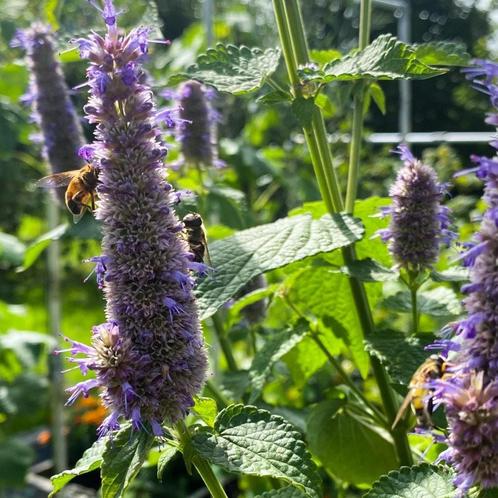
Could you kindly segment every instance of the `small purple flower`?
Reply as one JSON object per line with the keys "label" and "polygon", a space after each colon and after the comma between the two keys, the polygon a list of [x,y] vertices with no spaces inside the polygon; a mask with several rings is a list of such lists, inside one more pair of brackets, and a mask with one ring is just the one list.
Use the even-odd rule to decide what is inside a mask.
{"label": "small purple flower", "polygon": [[141,62],[147,50],[147,29],[140,28],[123,35],[118,33],[115,21],[117,14],[111,2],[106,0],[103,15],[108,28],[106,37],[93,33],[83,45],[90,63],[88,72],[90,96],[86,111],[88,120],[96,125],[95,140],[91,147],[82,150],[100,170],[98,191],[99,201],[96,215],[102,222],[103,239],[101,256],[91,259],[96,265],[97,279],[105,294],[107,323],[94,327],[91,346],[81,346],[74,342],[70,352],[78,357],[73,360],[83,372],[94,371],[97,379],[71,388],[71,400],[93,387],[101,386],[104,404],[111,412],[99,430],[100,436],[117,429],[121,418],[130,420],[134,429],[150,431],[157,435],[162,434],[161,424],[175,422],[184,417],[193,404],[193,397],[202,387],[206,375],[207,361],[193,291],[190,256],[187,245],[179,233],[182,227],[174,211],[174,191],[165,180],[163,161],[167,149],[161,141],[151,89],[147,84]]}
{"label": "small purple flower", "polygon": [[449,209],[440,205],[447,187],[438,181],[435,171],[415,158],[406,145],[402,144],[398,147],[398,151],[404,164],[398,173],[397,178],[390,190],[392,205],[382,210],[382,215],[391,215],[391,221],[389,227],[378,232],[383,241],[388,242],[390,251],[398,265],[410,271],[419,271],[430,267],[437,261],[440,245],[444,243],[448,244],[456,236],[449,229],[450,224]]}
{"label": "small purple flower", "polygon": [[44,153],[47,158],[53,174],[81,168],[84,164],[84,159],[77,154],[84,142],[82,128],[78,117],[71,101],[62,70],[57,58],[57,52],[52,32],[49,27],[35,22],[31,28],[18,32],[12,45],[22,46],[26,50],[28,67],[30,71],[30,82],[28,94],[23,100],[33,106],[34,116],[33,121],[39,125],[43,136]]}

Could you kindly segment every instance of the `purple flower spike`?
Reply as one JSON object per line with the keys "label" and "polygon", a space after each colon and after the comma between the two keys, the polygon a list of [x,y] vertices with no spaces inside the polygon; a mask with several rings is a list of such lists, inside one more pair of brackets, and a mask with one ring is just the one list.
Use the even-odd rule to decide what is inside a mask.
{"label": "purple flower spike", "polygon": [[[453,327],[459,347],[450,358],[454,375],[445,381],[441,381],[437,393],[446,411],[449,433],[447,441],[449,448],[443,457],[454,466],[457,472],[456,483],[463,495],[474,485],[486,488],[498,486],[498,268],[497,264],[498,258],[498,160],[484,157],[471,156],[477,167],[473,169],[477,177],[485,181],[484,197],[488,209],[483,216],[480,228],[469,248],[462,256],[463,264],[469,268],[470,282],[461,289],[467,294],[463,302],[468,315]],[[495,82],[498,77],[498,65],[484,61],[476,61],[477,66],[466,71],[468,77],[473,79],[480,89],[488,93],[495,108],[498,101],[498,94]],[[498,123],[497,119],[488,118],[488,122]]]}
{"label": "purple flower spike", "polygon": [[391,214],[391,222],[388,229],[378,231],[383,241],[388,242],[390,251],[398,265],[408,270],[417,271],[429,268],[436,262],[439,255],[439,248],[441,244],[448,243],[455,238],[455,234],[449,230],[450,222],[448,208],[441,205],[445,190],[445,185],[439,183],[435,171],[415,158],[406,144],[401,144],[397,151],[405,164],[398,173],[397,178],[390,190],[392,204],[388,209],[384,208],[381,212],[382,216]]}
{"label": "purple flower spike", "polygon": [[222,164],[218,160],[215,148],[215,125],[218,120],[218,115],[212,108],[209,101],[212,97],[206,89],[197,81],[186,81],[179,90],[179,104],[180,108],[179,117],[179,138],[184,158],[187,163],[197,165],[214,166],[218,167]]}
{"label": "purple flower spike", "polygon": [[193,404],[193,397],[202,387],[206,376],[207,360],[192,288],[191,263],[187,244],[178,232],[180,224],[174,210],[174,193],[164,178],[163,158],[166,150],[161,140],[151,89],[147,84],[141,62],[147,49],[147,29],[138,29],[121,36],[112,17],[117,15],[111,2],[106,0],[103,12],[108,29],[106,36],[92,34],[85,45],[90,63],[87,73],[89,81],[90,97],[86,110],[89,121],[96,124],[95,140],[91,147],[81,150],[100,168],[97,216],[102,222],[103,239],[101,256],[90,259],[96,264],[97,279],[105,294],[107,323],[94,327],[91,346],[83,348],[73,343],[72,353],[85,356],[74,358],[83,371],[92,370],[97,375],[93,383],[79,385],[71,390],[72,399],[96,386],[102,388],[102,399],[110,414],[99,429],[100,436],[117,429],[121,418],[131,420],[134,430],[145,430],[157,435],[163,434],[161,423],[173,423],[184,417]]}
{"label": "purple flower spike", "polygon": [[[14,45],[20,45],[26,50],[27,62],[30,72],[30,85],[29,94],[22,99],[33,107],[33,121],[39,125],[42,133],[43,150],[53,174],[81,168],[85,162],[83,157],[77,155],[84,142],[82,128],[78,117],[69,96],[69,92],[58,60],[56,47],[50,27],[35,22],[31,28],[18,32]],[[61,191],[60,199],[64,200],[64,192]]]}

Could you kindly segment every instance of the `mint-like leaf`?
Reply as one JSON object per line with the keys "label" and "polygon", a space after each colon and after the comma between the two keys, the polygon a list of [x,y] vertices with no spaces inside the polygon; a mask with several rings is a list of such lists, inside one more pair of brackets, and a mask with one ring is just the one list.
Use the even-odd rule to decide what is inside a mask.
{"label": "mint-like leaf", "polygon": [[217,44],[216,48],[207,50],[205,54],[199,55],[195,64],[189,67],[186,72],[173,76],[168,83],[173,84],[190,79],[194,79],[215,88],[219,91],[239,95],[250,93],[262,87],[265,81],[277,68],[280,57],[280,51],[277,47],[264,50],[257,48],[249,48],[245,46],[240,46]]}
{"label": "mint-like leaf", "polygon": [[267,411],[239,404],[230,406],[218,414],[214,429],[202,429],[193,435],[192,443],[196,451],[211,463],[218,465],[230,472],[261,476],[269,476],[280,479],[294,487],[302,490],[306,497],[315,498],[320,497],[320,478],[303,441],[301,434],[282,418]]}
{"label": "mint-like leaf", "polygon": [[316,221],[309,215],[295,216],[278,220],[272,223],[258,226],[242,231],[230,237],[213,242],[209,248],[214,271],[199,283],[197,290],[198,302],[202,319],[206,319],[217,311],[226,301],[232,297],[250,280],[264,272],[275,269],[316,254],[340,248],[360,240],[363,234],[363,228],[360,222],[348,215],[337,214],[333,216],[326,215]]}

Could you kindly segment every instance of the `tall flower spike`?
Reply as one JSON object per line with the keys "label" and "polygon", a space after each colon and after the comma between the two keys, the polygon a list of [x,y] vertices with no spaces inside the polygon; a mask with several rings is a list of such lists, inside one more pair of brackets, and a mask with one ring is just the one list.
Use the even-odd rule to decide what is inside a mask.
{"label": "tall flower spike", "polygon": [[383,240],[389,242],[389,249],[398,265],[408,270],[417,271],[429,268],[437,261],[440,244],[449,242],[454,238],[454,234],[449,230],[449,209],[441,205],[445,190],[445,186],[438,181],[435,171],[429,166],[423,164],[414,157],[406,145],[402,144],[398,147],[398,151],[404,164],[398,173],[395,183],[391,186],[390,193],[392,200],[392,205],[382,211],[384,215],[391,214],[391,221],[389,227],[378,232]]}
{"label": "tall flower spike", "polygon": [[57,58],[53,36],[50,28],[36,22],[31,28],[18,32],[14,42],[26,49],[28,65],[30,72],[30,88],[25,100],[33,105],[34,119],[40,126],[43,136],[44,150],[53,174],[69,170],[80,169],[84,164],[84,160],[78,156],[78,151],[84,142],[82,128],[75,110],[72,104],[62,70]]}
{"label": "tall flower spike", "polygon": [[205,89],[198,81],[187,81],[179,88],[179,138],[185,162],[196,165],[214,166],[219,167],[225,164],[217,158],[215,147],[215,127],[218,119],[217,114],[212,108],[209,102],[210,95],[209,90]]}
{"label": "tall flower spike", "polygon": [[91,95],[85,109],[89,122],[97,124],[92,151],[94,163],[100,168],[98,192],[99,200],[96,216],[102,220],[103,240],[103,256],[98,258],[99,280],[105,292],[107,322],[94,328],[91,347],[73,342],[70,352],[78,357],[73,358],[83,372],[94,370],[97,379],[78,385],[71,389],[73,399],[96,385],[103,388],[102,401],[111,412],[100,429],[100,435],[118,428],[120,416],[130,420],[134,428],[148,430],[160,435],[162,422],[173,423],[182,418],[193,404],[193,396],[201,389],[206,375],[207,361],[190,276],[193,258],[179,232],[182,228],[173,208],[174,198],[171,187],[165,180],[163,160],[166,150],[161,140],[151,89],[147,84],[142,65],[147,53],[147,30],[139,28],[122,35],[116,27],[116,13],[110,1],[106,0],[103,12],[108,30],[104,37],[94,33],[86,40],[78,40],[81,52],[91,62],[87,71]]}
{"label": "tall flower spike", "polygon": [[[498,486],[498,345],[498,196],[498,159],[472,156],[476,167],[472,169],[480,179],[485,180],[484,198],[487,208],[474,242],[462,259],[470,271],[470,282],[461,289],[468,295],[463,301],[468,316],[455,325],[456,335],[453,339],[455,355],[451,359],[455,375],[445,382],[438,383],[438,396],[445,407],[449,428],[448,449],[443,456],[457,469],[457,483],[463,494],[472,486],[478,484],[485,488]],[[495,83],[498,76],[498,65],[487,61],[476,61],[477,66],[466,71],[476,87],[488,94],[496,109],[498,103],[498,88]],[[498,123],[497,115],[487,122]]]}

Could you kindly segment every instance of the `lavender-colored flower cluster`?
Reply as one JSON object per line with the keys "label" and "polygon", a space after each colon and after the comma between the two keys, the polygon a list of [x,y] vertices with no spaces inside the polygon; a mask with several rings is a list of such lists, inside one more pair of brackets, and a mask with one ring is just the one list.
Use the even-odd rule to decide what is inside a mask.
{"label": "lavender-colored flower cluster", "polygon": [[391,215],[391,222],[387,229],[378,231],[384,241],[389,242],[389,249],[398,265],[410,271],[419,271],[430,267],[437,261],[440,245],[449,242],[455,236],[450,230],[449,209],[441,205],[446,188],[444,184],[439,183],[435,171],[429,166],[423,164],[414,157],[406,145],[400,145],[397,150],[405,164],[398,173],[395,183],[391,186],[390,193],[392,200],[392,205],[383,210],[382,215]]}
{"label": "lavender-colored flower cluster", "polygon": [[[498,275],[498,160],[481,157],[472,157],[477,166],[473,169],[479,178],[485,181],[484,198],[487,208],[475,240],[463,257],[464,264],[470,269],[470,282],[461,289],[468,295],[464,300],[467,317],[453,326],[456,336],[446,344],[447,349],[455,351],[451,356],[452,376],[436,383],[437,396],[445,407],[449,426],[448,449],[442,456],[455,466],[458,475],[456,481],[463,494],[473,485],[478,484],[485,488],[498,485]],[[483,61],[477,61],[477,66],[467,71],[476,86],[489,94],[496,108],[498,102],[498,88],[495,84],[495,79],[498,75],[498,65]],[[498,115],[488,116],[487,122],[498,124]]]}
{"label": "lavender-colored flower cluster", "polygon": [[26,50],[28,66],[30,73],[30,88],[23,100],[34,107],[33,119],[40,126],[43,137],[44,150],[53,174],[81,168],[85,162],[78,155],[78,151],[84,142],[82,128],[70,98],[62,70],[56,56],[55,44],[52,33],[49,27],[35,22],[31,28],[18,32],[12,44],[21,46]]}
{"label": "lavender-colored flower cluster", "polygon": [[71,388],[71,401],[81,394],[86,396],[90,388],[103,387],[103,401],[111,412],[100,428],[100,435],[118,428],[120,416],[129,419],[135,429],[150,427],[155,434],[160,434],[163,420],[171,424],[182,418],[193,404],[193,396],[201,389],[206,375],[207,361],[192,288],[194,283],[190,272],[198,268],[179,232],[183,229],[173,209],[175,198],[164,178],[163,159],[167,151],[160,139],[159,123],[162,113],[155,110],[151,89],[146,83],[142,65],[148,50],[148,30],[144,28],[133,29],[129,34],[120,34],[116,24],[118,13],[110,0],[106,0],[102,13],[107,25],[107,35],[92,34],[88,39],[77,40],[82,57],[89,59],[90,65],[87,71],[91,97],[85,109],[89,122],[96,124],[96,141],[84,152],[100,170],[98,192],[100,198],[96,215],[103,223],[103,256],[95,258],[98,280],[105,293],[107,322],[94,328],[91,347],[72,341],[71,354],[86,356],[71,358],[86,373],[93,369],[97,378],[82,382]]}

